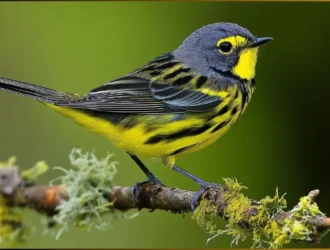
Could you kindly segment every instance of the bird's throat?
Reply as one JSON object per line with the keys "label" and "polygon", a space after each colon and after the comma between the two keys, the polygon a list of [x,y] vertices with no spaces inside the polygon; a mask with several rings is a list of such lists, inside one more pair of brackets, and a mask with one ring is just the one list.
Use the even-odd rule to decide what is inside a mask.
{"label": "bird's throat", "polygon": [[239,59],[237,63],[234,67],[232,71],[232,73],[241,79],[248,80],[248,81],[252,80],[255,76],[255,69],[257,61],[258,49],[259,48],[250,48],[248,49],[244,49],[240,54]]}

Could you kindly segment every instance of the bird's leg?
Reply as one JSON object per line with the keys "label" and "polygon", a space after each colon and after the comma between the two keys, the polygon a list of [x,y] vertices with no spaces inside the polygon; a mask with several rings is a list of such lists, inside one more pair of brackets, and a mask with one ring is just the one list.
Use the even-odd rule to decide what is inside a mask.
{"label": "bird's leg", "polygon": [[146,181],[141,182],[137,182],[134,186],[132,192],[133,197],[137,202],[136,192],[139,186],[148,183],[155,183],[165,186],[151,171],[147,168],[137,156],[129,154],[129,155],[135,162],[144,173],[147,176],[148,180]]}
{"label": "bird's leg", "polygon": [[221,185],[214,183],[210,183],[203,180],[195,176],[181,168],[175,165],[174,164],[173,170],[187,177],[195,182],[201,186],[194,196],[191,202],[191,207],[193,212],[195,209],[197,204],[200,197],[204,192],[206,190],[213,187],[216,188],[222,187],[221,186]]}

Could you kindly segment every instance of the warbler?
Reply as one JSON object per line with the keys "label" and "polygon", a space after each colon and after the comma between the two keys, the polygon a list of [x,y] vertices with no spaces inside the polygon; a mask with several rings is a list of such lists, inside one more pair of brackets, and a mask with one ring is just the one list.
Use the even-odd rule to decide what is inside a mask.
{"label": "warbler", "polygon": [[257,38],[246,29],[236,24],[221,22],[207,25],[198,29],[188,36],[176,50],[157,57],[131,73],[93,89],[85,95],[62,92],[24,82],[0,78],[0,89],[15,93],[35,99],[87,129],[95,133],[106,137],[117,147],[127,152],[145,174],[149,180],[135,184],[133,194],[135,198],[137,188],[144,183],[149,182],[161,183],[140,160],[137,155],[161,159],[162,163],[196,182],[201,186],[191,202],[192,210],[197,206],[200,195],[207,189],[216,185],[207,182],[178,167],[175,163],[175,158],[190,153],[200,150],[215,141],[226,132],[244,112],[250,100],[255,88],[255,69],[257,61],[259,46],[271,40],[269,37]]}

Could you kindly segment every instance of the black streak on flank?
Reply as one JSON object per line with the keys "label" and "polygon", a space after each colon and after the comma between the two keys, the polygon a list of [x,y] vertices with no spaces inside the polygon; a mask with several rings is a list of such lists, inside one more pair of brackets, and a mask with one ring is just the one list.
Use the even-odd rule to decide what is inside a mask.
{"label": "black streak on flank", "polygon": [[239,94],[239,90],[237,89],[235,94],[234,99],[237,99]]}
{"label": "black streak on flank", "polygon": [[170,155],[171,156],[181,153],[184,151],[193,147],[198,144],[192,144],[194,145],[190,145],[186,147],[180,148],[172,152]]}
{"label": "black streak on flank", "polygon": [[211,128],[211,125],[207,124],[206,124],[201,127],[193,128],[189,128],[183,129],[171,134],[161,134],[150,137],[145,143],[146,144],[156,144],[160,142],[169,142],[174,140],[179,139],[186,137],[193,136],[201,134]]}
{"label": "black streak on flank", "polygon": [[217,131],[222,128],[229,123],[229,121],[225,121],[221,123],[216,126],[211,132],[211,133],[215,133]]}
{"label": "black streak on flank", "polygon": [[236,107],[232,109],[231,114],[234,115],[237,113],[238,109],[237,105]]}
{"label": "black streak on flank", "polygon": [[188,72],[191,70],[188,68],[180,68],[176,70],[171,73],[166,75],[164,78],[164,80],[167,80],[173,78],[179,74],[182,73]]}
{"label": "black streak on flank", "polygon": [[182,77],[181,77],[175,80],[172,85],[176,86],[180,86],[188,83],[193,77],[189,75],[186,76]]}
{"label": "black streak on flank", "polygon": [[220,116],[228,112],[229,111],[229,107],[230,106],[226,105],[220,109],[217,113],[209,117],[206,121],[210,121],[218,116]]}
{"label": "black streak on flank", "polygon": [[224,106],[217,114],[219,116],[224,114],[228,112],[229,108],[228,105]]}
{"label": "black streak on flank", "polygon": [[202,85],[206,83],[207,79],[208,78],[204,76],[200,76],[197,81],[196,84],[196,88],[198,88],[202,87]]}
{"label": "black streak on flank", "polygon": [[241,112],[242,112],[244,108],[248,98],[248,94],[245,83],[242,83],[241,85],[240,83],[242,96],[242,101]]}

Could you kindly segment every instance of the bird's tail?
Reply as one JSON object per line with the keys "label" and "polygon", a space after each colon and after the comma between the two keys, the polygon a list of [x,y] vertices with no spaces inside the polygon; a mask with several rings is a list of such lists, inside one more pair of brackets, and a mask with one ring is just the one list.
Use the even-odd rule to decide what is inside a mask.
{"label": "bird's tail", "polygon": [[22,95],[42,102],[54,104],[59,101],[66,100],[70,97],[71,94],[67,93],[63,93],[55,90],[40,86],[32,84],[8,79],[0,78],[0,90],[2,90],[6,91],[20,95]]}

